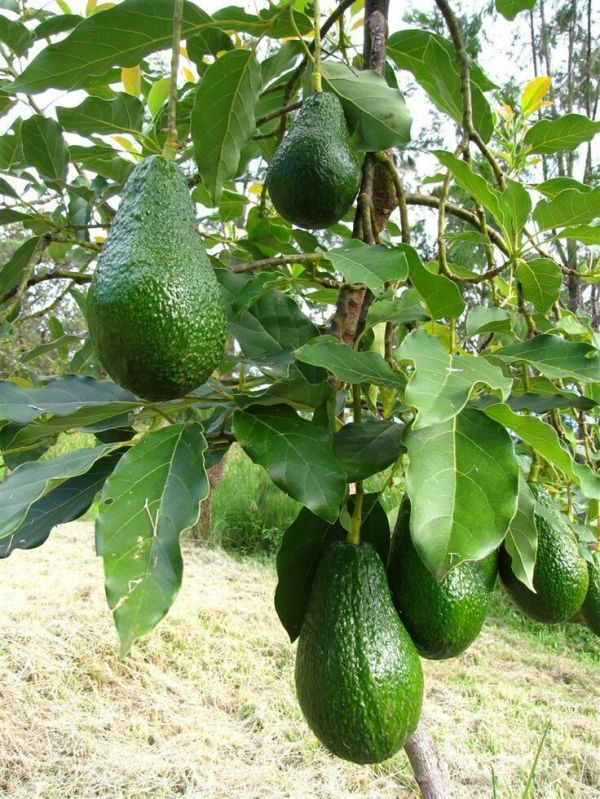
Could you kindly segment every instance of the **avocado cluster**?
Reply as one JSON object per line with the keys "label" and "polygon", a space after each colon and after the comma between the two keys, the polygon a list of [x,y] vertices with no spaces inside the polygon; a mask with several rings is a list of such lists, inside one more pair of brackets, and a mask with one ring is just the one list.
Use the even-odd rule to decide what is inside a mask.
{"label": "avocado cluster", "polygon": [[184,174],[174,162],[157,155],[145,158],[133,170],[125,186],[122,201],[98,261],[87,297],[87,321],[92,342],[102,366],[118,384],[146,400],[169,400],[183,396],[205,382],[222,358],[226,332],[226,318],[222,294],[196,226],[195,211]]}
{"label": "avocado cluster", "polygon": [[354,147],[346,122],[341,104],[337,96],[328,92],[321,92],[308,97],[304,102],[292,128],[277,148],[267,172],[266,183],[273,205],[280,215],[297,226],[310,229],[326,228],[338,222],[350,208],[358,192],[361,176],[361,161]]}

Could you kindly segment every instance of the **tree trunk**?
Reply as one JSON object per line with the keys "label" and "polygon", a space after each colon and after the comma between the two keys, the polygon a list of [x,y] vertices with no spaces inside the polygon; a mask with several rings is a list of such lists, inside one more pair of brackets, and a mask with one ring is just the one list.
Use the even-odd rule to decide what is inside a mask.
{"label": "tree trunk", "polygon": [[452,799],[452,795],[447,771],[430,738],[422,720],[405,746],[405,750],[410,762],[423,799]]}
{"label": "tree trunk", "polygon": [[199,542],[207,540],[210,534],[212,526],[212,508],[213,494],[214,490],[221,480],[223,476],[225,468],[226,454],[214,466],[207,470],[207,474],[209,482],[209,492],[207,498],[201,503],[199,522],[192,528],[191,537],[192,539]]}

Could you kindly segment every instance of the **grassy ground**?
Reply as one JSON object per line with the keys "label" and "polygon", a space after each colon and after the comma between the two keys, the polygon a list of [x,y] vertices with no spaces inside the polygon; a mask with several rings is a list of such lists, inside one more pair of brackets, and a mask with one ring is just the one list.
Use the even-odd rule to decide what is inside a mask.
{"label": "grassy ground", "polygon": [[[181,795],[191,799],[346,799],[406,799],[418,796],[403,753],[377,768],[357,767],[328,756],[306,727],[293,696],[293,651],[271,606],[275,578],[271,563],[233,557],[218,549],[199,549],[187,544],[185,584],[169,617],[123,662],[118,659],[116,637],[104,602],[100,561],[94,556],[91,524],[75,523],[55,531],[46,546],[31,552],[18,552],[2,564],[0,632],[0,795],[9,799],[175,799]],[[497,777],[499,799],[518,798],[546,722],[552,724],[541,758],[534,795],[538,799],[592,799],[600,794],[600,682],[600,642],[576,627],[549,629],[523,622],[498,597],[483,634],[463,657],[444,663],[425,662],[427,692],[424,713],[433,735],[448,762],[456,788],[455,799],[492,799],[492,769]]]}

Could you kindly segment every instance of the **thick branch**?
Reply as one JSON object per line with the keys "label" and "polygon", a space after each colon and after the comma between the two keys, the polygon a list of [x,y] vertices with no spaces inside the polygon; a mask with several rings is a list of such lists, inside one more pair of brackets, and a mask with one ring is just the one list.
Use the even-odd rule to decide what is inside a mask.
{"label": "thick branch", "polygon": [[405,750],[411,764],[415,778],[420,788],[422,799],[452,799],[448,776],[441,760],[427,732],[422,720],[405,746]]}

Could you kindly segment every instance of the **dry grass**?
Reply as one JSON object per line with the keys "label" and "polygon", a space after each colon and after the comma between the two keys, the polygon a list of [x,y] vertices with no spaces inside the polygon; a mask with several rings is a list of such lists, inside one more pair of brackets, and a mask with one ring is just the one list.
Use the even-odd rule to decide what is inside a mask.
{"label": "dry grass", "polygon": [[[90,524],[75,523],[55,532],[47,545],[31,553],[18,553],[2,564],[0,636],[0,795],[12,799],[124,799],[192,797],[196,799],[319,799],[416,797],[416,791],[403,753],[376,769],[356,767],[329,756],[315,740],[301,718],[293,692],[293,652],[272,608],[273,575],[271,566],[235,560],[220,551],[187,549],[185,585],[169,618],[123,662],[118,660],[116,638],[103,596],[100,562],[94,557]],[[500,799],[518,797],[547,719],[553,726],[542,754],[535,796],[539,799],[593,799],[600,791],[599,681],[600,646],[579,657],[533,643],[515,628],[493,622],[465,656],[447,663],[426,663],[427,680],[426,719],[452,770],[457,799],[491,799],[491,769],[498,775]]]}

